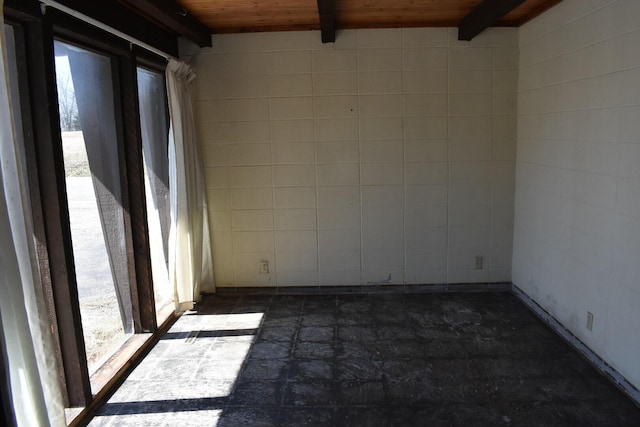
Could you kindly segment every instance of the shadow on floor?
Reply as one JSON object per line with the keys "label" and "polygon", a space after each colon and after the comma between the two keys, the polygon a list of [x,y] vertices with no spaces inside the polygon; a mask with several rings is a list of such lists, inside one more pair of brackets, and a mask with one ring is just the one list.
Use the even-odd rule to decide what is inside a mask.
{"label": "shadow on floor", "polygon": [[487,293],[401,294],[212,297],[199,305],[198,311],[182,316],[99,412],[90,425],[95,426],[475,426],[557,426],[587,425],[600,426],[640,426],[640,410],[509,293]]}

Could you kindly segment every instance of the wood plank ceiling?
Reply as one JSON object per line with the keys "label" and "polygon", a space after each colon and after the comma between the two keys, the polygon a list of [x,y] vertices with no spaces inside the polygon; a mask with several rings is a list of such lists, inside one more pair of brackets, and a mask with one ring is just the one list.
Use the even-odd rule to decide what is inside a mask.
{"label": "wood plank ceiling", "polygon": [[[306,30],[317,30],[321,28],[318,7],[326,0],[177,0],[184,10],[206,25],[214,34],[221,33]],[[337,29],[458,26],[464,17],[484,1],[482,0],[335,0],[335,25]],[[528,21],[562,0],[527,0],[498,20],[495,26],[517,27]],[[492,0],[497,4],[510,0]]]}

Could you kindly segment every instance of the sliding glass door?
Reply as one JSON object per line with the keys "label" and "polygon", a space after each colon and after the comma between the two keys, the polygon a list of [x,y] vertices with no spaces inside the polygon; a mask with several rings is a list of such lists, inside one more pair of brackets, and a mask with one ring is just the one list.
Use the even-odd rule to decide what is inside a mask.
{"label": "sliding glass door", "polygon": [[94,371],[118,348],[126,336],[134,332],[128,258],[125,240],[125,224],[118,145],[118,129],[111,58],[61,42],[55,41],[55,65],[58,94],[67,201],[77,285],[86,355],[90,373]]}
{"label": "sliding glass door", "polygon": [[50,9],[42,15],[37,2],[4,4],[5,16],[14,20],[10,33],[10,53],[15,55],[13,98],[19,105],[14,112],[16,121],[22,118],[23,128],[24,166],[29,196],[33,235],[38,277],[53,340],[52,355],[66,408],[78,408],[90,405],[98,391],[110,386],[113,378],[128,369],[130,358],[139,357],[139,350],[174,310],[173,293],[169,287],[167,260],[169,231],[168,162],[168,117],[164,79],[165,60],[101,30]]}

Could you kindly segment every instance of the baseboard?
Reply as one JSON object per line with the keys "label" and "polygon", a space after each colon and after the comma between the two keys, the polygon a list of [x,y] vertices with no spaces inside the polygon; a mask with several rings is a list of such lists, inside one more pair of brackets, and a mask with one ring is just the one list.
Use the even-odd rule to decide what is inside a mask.
{"label": "baseboard", "polygon": [[337,286],[311,286],[289,287],[216,287],[216,294],[225,296],[236,295],[341,295],[364,294],[403,293],[411,294],[416,293],[466,292],[507,292],[511,291],[511,283],[505,282],[497,282],[495,283],[465,283],[443,284],[379,285]]}
{"label": "baseboard", "polygon": [[599,356],[577,337],[568,329],[522,290],[514,284],[512,286],[512,293],[538,316],[542,320],[546,323],[559,335],[575,349],[585,358],[598,370],[614,383],[618,388],[640,406],[640,391],[615,369]]}

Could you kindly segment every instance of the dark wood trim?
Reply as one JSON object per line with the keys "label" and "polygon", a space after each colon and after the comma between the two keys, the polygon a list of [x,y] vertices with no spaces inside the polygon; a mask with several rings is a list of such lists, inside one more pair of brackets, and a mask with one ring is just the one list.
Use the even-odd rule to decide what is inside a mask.
{"label": "dark wood trim", "polygon": [[175,312],[167,318],[157,329],[137,350],[123,365],[107,384],[100,390],[96,394],[93,402],[79,413],[76,418],[69,423],[69,427],[83,427],[88,425],[98,409],[111,397],[144,358],[153,348],[158,342],[163,334],[167,332],[170,328],[180,317],[182,313]]}
{"label": "dark wood trim", "polygon": [[[106,250],[122,322],[125,333],[133,333],[135,329],[131,285],[135,280],[132,256],[133,251],[130,236],[130,225],[128,209],[128,196],[124,158],[123,128],[120,100],[120,76],[117,57],[101,52],[97,53],[105,62],[98,62],[92,55],[68,48],[60,43],[56,48],[56,54],[67,53],[74,83],[80,121],[82,125],[85,145],[103,233],[105,238]],[[101,127],[92,125],[97,121],[106,120],[108,125]],[[111,101],[107,103],[94,101],[95,96]],[[105,138],[113,144],[104,144]],[[83,49],[91,46],[81,45]],[[81,83],[88,80],[89,85]]]}
{"label": "dark wood trim", "polygon": [[155,23],[192,41],[202,47],[208,47],[212,46],[211,37],[211,32],[207,26],[191,15],[175,1],[171,0],[119,0],[119,2],[134,10],[142,16]]}
{"label": "dark wood trim", "polygon": [[[131,12],[131,10],[115,0],[85,1],[87,0],[56,0],[60,3],[83,14],[99,21],[111,27],[129,35],[155,48],[174,56],[178,57],[178,50],[177,39],[175,35],[160,28],[156,25]],[[49,14],[53,9],[48,7],[45,14]]]}
{"label": "dark wood trim", "polygon": [[523,3],[526,0],[485,0],[471,11],[460,23],[458,27],[458,40],[464,40],[469,41],[486,29],[496,23],[504,16]]}
{"label": "dark wood trim", "polygon": [[164,71],[166,60],[141,48],[127,46],[121,39],[57,11],[51,11],[56,35],[64,41],[112,58],[112,76],[114,80],[114,101],[118,143],[118,161],[120,169],[121,197],[119,201],[123,208],[125,230],[124,237],[127,250],[127,289],[119,287],[119,294],[129,294],[123,302],[131,301],[132,308],[125,307],[125,313],[131,313],[131,319],[124,319],[126,325],[128,320],[132,321],[130,333],[153,332],[157,326],[155,309],[147,223],[146,202],[144,190],[144,169],[142,163],[142,143],[137,92],[136,65],[137,54],[141,56],[145,64]]}
{"label": "dark wood trim", "polygon": [[[59,10],[50,7],[46,9],[43,17],[39,0],[5,0],[4,8],[6,14],[22,21],[27,20],[40,20],[44,17],[54,26],[55,33],[78,43],[86,43],[98,47],[103,51],[115,54],[126,54],[131,50],[130,43],[115,35],[109,33]],[[143,37],[138,33],[151,24],[139,17],[135,17],[140,20],[139,31],[129,31],[111,24],[115,19],[112,13],[107,15],[104,20],[97,13],[91,14],[82,9],[76,9],[80,12],[109,26],[132,36],[156,48],[173,56],[178,56],[177,40],[174,34],[165,31],[157,27],[152,31],[143,34],[149,37]],[[96,2],[96,7],[87,7],[86,2],[74,2],[74,0],[62,0],[58,3],[75,9],[74,3],[83,4],[85,9],[92,10],[97,7],[104,8],[103,3],[110,3],[116,0]],[[128,19],[132,16],[130,9],[118,5],[122,12],[127,16],[126,23],[130,24]],[[147,39],[152,37],[159,40],[156,44]],[[160,35],[155,33],[161,31]]]}
{"label": "dark wood trim", "polygon": [[140,331],[140,320],[136,279],[135,255],[132,224],[130,188],[127,160],[128,141],[127,136],[128,131],[125,115],[127,113],[122,102],[131,96],[125,92],[130,89],[125,85],[129,78],[122,66],[123,56],[119,56],[112,59],[113,94],[115,113],[115,123],[117,131],[118,157],[118,167],[120,174],[120,184],[121,196],[120,201],[124,218],[124,226],[123,235],[119,235],[120,238],[124,237],[126,252],[125,266],[128,280],[118,284],[120,293],[128,295],[125,300],[131,307],[123,307],[125,313],[130,313],[131,319],[123,318],[123,325],[131,322],[132,328],[125,333],[135,333]]}
{"label": "dark wood trim", "polygon": [[34,16],[40,16],[40,3],[36,0],[4,0],[4,10],[5,16],[21,21],[32,20]]}
{"label": "dark wood trim", "polygon": [[37,178],[38,184],[32,197],[39,197],[37,204],[42,211],[41,225],[45,236],[38,236],[37,248],[45,294],[50,282],[51,295],[48,302],[55,317],[64,375],[63,385],[66,392],[65,403],[69,406],[85,406],[90,403],[92,398],[80,315],[80,311],[72,248],[64,175],[64,171],[56,89],[52,26],[42,22],[25,22],[25,34],[27,71],[30,90],[29,99],[33,124],[33,148],[26,151],[35,154],[36,169],[30,168],[29,174]]}
{"label": "dark wood trim", "polygon": [[58,369],[58,375],[60,383],[64,390],[66,382],[64,374],[64,367],[59,339],[58,321],[54,306],[53,289],[48,250],[46,243],[46,236],[43,210],[40,197],[40,189],[33,121],[30,102],[31,97],[28,77],[27,53],[24,27],[17,22],[14,26],[14,35],[16,42],[16,58],[18,70],[18,90],[21,95],[19,100],[20,104],[23,132],[27,181],[29,190],[31,210],[34,230],[34,243],[39,268],[41,290],[44,297],[52,333],[55,338],[53,343]]}
{"label": "dark wood trim", "polygon": [[331,43],[335,42],[336,34],[336,15],[335,0],[317,0],[320,23],[321,35],[322,43]]}
{"label": "dark wood trim", "polygon": [[62,40],[66,43],[74,45],[86,50],[94,51],[99,54],[111,56],[122,55],[127,55],[130,50],[129,43],[118,37],[55,9],[51,9],[46,12],[45,20],[50,23],[53,29],[54,37]]}
{"label": "dark wood trim", "polygon": [[34,221],[34,234],[42,284],[56,346],[60,381],[65,392],[64,401],[66,407],[86,407],[93,402],[82,329],[70,229],[56,88],[53,40],[57,38],[111,58],[118,150],[118,157],[122,194],[121,199],[125,220],[124,236],[127,249],[125,269],[129,284],[126,291],[130,296],[134,332],[153,331],[157,329],[149,250],[144,191],[144,175],[137,92],[136,66],[138,61],[148,68],[163,72],[167,61],[138,47],[134,51],[128,42],[50,7],[43,16],[36,0],[7,0],[5,7],[6,18],[14,21],[22,46],[16,51],[21,71],[19,83],[25,140],[27,170]]}
{"label": "dark wood trim", "polygon": [[121,92],[120,103],[123,120],[124,156],[124,181],[127,185],[127,218],[128,234],[127,243],[130,247],[133,273],[133,280],[131,280],[131,291],[134,313],[134,322],[135,332],[151,332],[157,329],[149,239],[148,231],[141,130],[140,125],[140,116],[138,102],[137,69],[134,54],[126,57],[119,57],[118,64],[120,71],[120,84]]}
{"label": "dark wood trim", "polygon": [[163,57],[157,55],[149,51],[133,45],[131,51],[135,58],[136,64],[139,66],[164,74],[167,64],[167,60]]}

